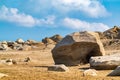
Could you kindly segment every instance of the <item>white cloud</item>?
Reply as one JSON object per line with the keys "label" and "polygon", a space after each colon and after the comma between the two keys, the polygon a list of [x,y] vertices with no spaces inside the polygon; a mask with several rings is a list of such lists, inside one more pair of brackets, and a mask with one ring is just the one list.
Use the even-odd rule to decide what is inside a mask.
{"label": "white cloud", "polygon": [[[87,15],[89,17],[96,18],[108,16],[110,13],[108,12],[103,4],[101,4],[99,0],[29,0],[27,3],[26,1],[25,8],[27,7],[27,9],[31,11],[31,10],[36,13],[38,13],[44,15],[46,14],[47,16],[49,13],[56,14],[57,16],[66,15],[70,13],[78,14],[79,13],[80,15],[83,14],[86,16]],[[30,5],[31,4],[33,5]]]}
{"label": "white cloud", "polygon": [[96,17],[101,17],[105,16],[109,14],[104,6],[97,0],[52,0],[52,4],[56,9],[60,9],[60,11],[65,12],[74,11],[72,10],[80,11],[88,15],[88,16],[98,18]]}
{"label": "white cloud", "polygon": [[82,31],[87,31],[85,30],[90,31],[103,31],[108,29],[110,28],[106,25],[102,23],[91,23],[77,19],[69,18],[65,18],[63,21],[63,25],[66,27],[73,29],[76,29]]}
{"label": "white cloud", "polygon": [[30,15],[23,13],[19,13],[18,9],[16,8],[7,8],[6,6],[2,6],[0,9],[0,20],[2,20],[10,22],[24,26],[29,27],[37,26],[44,25],[49,25],[54,24],[55,16],[49,16],[44,19],[39,19],[35,18]]}

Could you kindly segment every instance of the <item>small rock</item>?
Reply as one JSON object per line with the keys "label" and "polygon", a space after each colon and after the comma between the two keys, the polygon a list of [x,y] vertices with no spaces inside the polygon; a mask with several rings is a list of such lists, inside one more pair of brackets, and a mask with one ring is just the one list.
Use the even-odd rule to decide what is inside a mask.
{"label": "small rock", "polygon": [[1,73],[0,74],[0,78],[5,77],[9,76],[8,75]]}
{"label": "small rock", "polygon": [[8,50],[8,45],[6,44],[0,44],[0,50]]}
{"label": "small rock", "polygon": [[51,66],[48,67],[48,71],[59,71],[64,72],[69,71],[68,67],[67,67],[63,64],[59,65],[55,65]]}
{"label": "small rock", "polygon": [[17,64],[17,62],[16,61],[12,59],[9,59],[5,61],[10,65],[15,64]]}
{"label": "small rock", "polygon": [[36,41],[32,40],[28,40],[24,42],[24,43],[28,45],[33,45],[34,43],[38,43]]}
{"label": "small rock", "polygon": [[57,34],[49,38],[51,39],[57,43],[61,41],[63,38],[63,37]]}
{"label": "small rock", "polygon": [[28,57],[26,58],[25,58],[24,62],[26,62],[30,61],[30,58]]}
{"label": "small rock", "polygon": [[14,60],[12,59],[7,59],[5,60],[0,60],[0,64],[4,64],[9,65],[17,64],[18,63]]}
{"label": "small rock", "polygon": [[22,50],[27,51],[31,50],[32,47],[28,45],[23,45],[25,46],[21,46],[23,47]]}
{"label": "small rock", "polygon": [[23,50],[23,46],[20,44],[14,44],[13,47],[14,50]]}
{"label": "small rock", "polygon": [[42,42],[45,44],[55,44],[55,42],[51,39],[46,37],[45,39],[42,39]]}
{"label": "small rock", "polygon": [[105,54],[104,48],[98,34],[94,32],[91,32],[85,31],[83,32],[77,32],[70,34],[63,38],[60,42],[56,44],[54,48],[52,50],[52,54],[55,64],[64,64],[70,66],[72,65],[73,66],[81,64],[85,64],[89,62],[90,57],[95,56],[101,56]]}
{"label": "small rock", "polygon": [[120,66],[119,66],[109,74],[107,75],[110,76],[120,76]]}
{"label": "small rock", "polygon": [[18,38],[16,42],[20,44],[24,43],[24,40],[20,39],[19,40]]}
{"label": "small rock", "polygon": [[6,44],[7,46],[7,41],[3,41],[2,44]]}
{"label": "small rock", "polygon": [[87,71],[86,69],[83,73],[83,76],[97,76],[97,71],[94,69],[89,69]]}

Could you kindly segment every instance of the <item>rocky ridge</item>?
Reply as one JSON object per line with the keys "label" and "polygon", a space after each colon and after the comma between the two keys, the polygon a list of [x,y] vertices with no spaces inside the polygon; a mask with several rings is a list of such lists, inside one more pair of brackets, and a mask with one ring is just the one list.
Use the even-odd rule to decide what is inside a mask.
{"label": "rocky ridge", "polygon": [[38,42],[34,40],[28,40],[24,41],[23,39],[18,39],[15,41],[1,41],[0,44],[0,50],[8,51],[9,50],[28,50],[26,51],[31,50],[37,50],[52,49],[55,45],[55,44],[61,40],[62,38],[63,37],[59,35],[55,35],[53,36],[48,38],[44,38],[41,42]]}

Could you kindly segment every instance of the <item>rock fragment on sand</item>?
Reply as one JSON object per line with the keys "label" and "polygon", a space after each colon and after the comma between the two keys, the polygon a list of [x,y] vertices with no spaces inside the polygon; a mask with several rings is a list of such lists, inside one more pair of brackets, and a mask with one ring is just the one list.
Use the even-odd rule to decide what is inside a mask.
{"label": "rock fragment on sand", "polygon": [[107,75],[110,76],[120,76],[120,66],[117,67],[117,68]]}
{"label": "rock fragment on sand", "polygon": [[83,76],[97,76],[97,71],[94,69],[89,69],[87,71],[86,69],[83,73]]}
{"label": "rock fragment on sand", "polygon": [[8,75],[1,73],[0,74],[0,79],[4,77],[7,77]]}
{"label": "rock fragment on sand", "polygon": [[69,68],[62,64],[60,65],[56,65],[50,66],[48,67],[48,71],[59,71],[64,72],[69,71]]}

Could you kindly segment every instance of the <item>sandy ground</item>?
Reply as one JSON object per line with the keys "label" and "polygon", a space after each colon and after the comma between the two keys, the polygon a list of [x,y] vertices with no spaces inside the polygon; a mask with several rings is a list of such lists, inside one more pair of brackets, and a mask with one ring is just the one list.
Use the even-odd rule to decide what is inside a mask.
{"label": "sandy ground", "polygon": [[[51,52],[50,50],[44,51],[40,51],[41,50],[37,51],[1,51],[0,54],[0,59],[9,59],[9,58],[13,59],[17,61],[17,63],[18,64],[9,66],[7,65],[0,65],[0,73],[4,73],[10,76],[6,77],[4,77],[1,79],[0,80],[120,80],[120,77],[107,77],[105,76],[113,70],[98,70],[98,76],[94,77],[89,76],[83,77],[83,72],[84,70],[89,68],[89,64],[77,66],[71,67],[69,67],[70,71],[68,72],[61,72],[47,71],[47,67],[54,64],[54,62],[52,58]],[[22,61],[25,59],[23,58],[27,58],[25,57],[30,57],[31,61],[27,63]]]}

